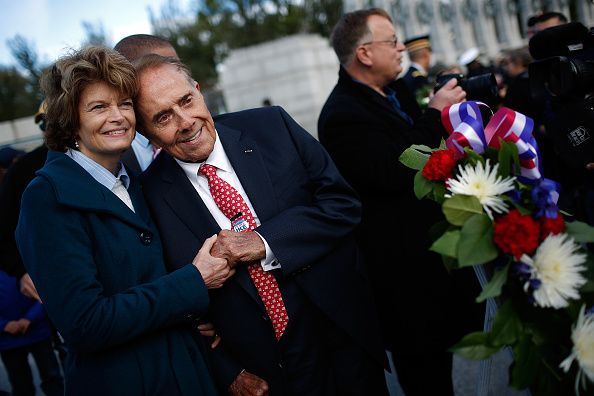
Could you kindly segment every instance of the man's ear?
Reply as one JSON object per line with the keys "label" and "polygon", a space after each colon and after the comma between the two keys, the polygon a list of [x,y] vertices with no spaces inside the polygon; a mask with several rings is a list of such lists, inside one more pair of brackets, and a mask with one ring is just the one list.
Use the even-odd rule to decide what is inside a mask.
{"label": "man's ear", "polygon": [[200,91],[200,86],[198,82],[194,81],[195,84],[198,91]]}
{"label": "man's ear", "polygon": [[362,45],[358,47],[357,47],[355,51],[355,60],[366,66],[372,66],[373,63],[372,58],[372,54],[371,50],[369,50],[367,46]]}

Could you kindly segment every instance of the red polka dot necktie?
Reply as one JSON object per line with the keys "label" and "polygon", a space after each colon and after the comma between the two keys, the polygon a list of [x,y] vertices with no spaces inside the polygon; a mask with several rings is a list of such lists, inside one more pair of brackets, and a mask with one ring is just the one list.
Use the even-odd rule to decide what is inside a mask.
{"label": "red polka dot necktie", "polygon": [[[210,191],[215,203],[226,217],[232,220],[232,226],[236,231],[241,232],[252,230],[256,227],[256,223],[252,213],[245,201],[235,188],[219,177],[216,173],[216,167],[206,164],[202,164],[199,169],[199,173],[203,175],[207,178]],[[288,323],[288,316],[276,278],[270,272],[264,271],[259,262],[248,265],[248,271],[253,282],[263,302],[268,315],[271,320],[277,340],[280,339]],[[240,223],[233,223],[238,219]],[[241,222],[246,226],[242,227]]]}

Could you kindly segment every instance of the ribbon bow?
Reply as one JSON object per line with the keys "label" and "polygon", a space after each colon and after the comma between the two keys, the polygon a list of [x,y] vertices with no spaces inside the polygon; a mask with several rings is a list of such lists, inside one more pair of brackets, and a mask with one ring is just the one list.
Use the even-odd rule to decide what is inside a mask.
{"label": "ribbon bow", "polygon": [[532,134],[534,123],[532,119],[510,109],[503,107],[495,113],[484,128],[480,107],[485,107],[491,111],[486,104],[476,101],[467,101],[444,108],[441,115],[442,123],[449,134],[446,144],[447,147],[457,152],[460,156],[464,156],[464,147],[469,147],[478,154],[482,154],[487,146],[499,149],[500,145],[500,139],[515,144],[518,149],[522,177],[528,181],[539,181],[542,177],[539,168],[539,158],[536,141]]}

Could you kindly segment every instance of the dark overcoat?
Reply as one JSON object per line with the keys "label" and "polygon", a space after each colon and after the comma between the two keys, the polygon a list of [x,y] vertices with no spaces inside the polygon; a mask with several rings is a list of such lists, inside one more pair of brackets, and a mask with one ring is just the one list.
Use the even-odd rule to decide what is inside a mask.
{"label": "dark overcoat", "polygon": [[429,234],[430,227],[442,218],[438,205],[428,200],[419,201],[414,195],[413,182],[415,172],[399,163],[399,155],[412,144],[421,144],[437,148],[445,134],[440,122],[440,111],[430,108],[422,114],[414,99],[400,79],[389,85],[396,92],[403,109],[414,119],[414,126],[403,119],[383,96],[364,84],[355,81],[341,68],[338,82],[321,111],[318,124],[319,137],[345,178],[360,195],[363,208],[362,220],[358,235],[378,305],[386,341],[391,349],[396,351],[394,356],[420,356],[424,351],[444,351],[468,329],[481,330],[481,310],[472,302],[478,287],[472,273],[461,275],[448,273],[438,256],[428,250],[431,244]]}
{"label": "dark overcoat", "polygon": [[198,270],[192,265],[180,266],[179,270],[166,274],[159,235],[151,219],[137,181],[132,178],[129,191],[135,210],[135,214],[113,193],[95,180],[89,173],[63,153],[49,151],[47,162],[25,191],[16,235],[17,243],[25,265],[35,284],[50,317],[64,338],[68,349],[65,372],[66,395],[163,395],[214,395],[215,391],[200,349],[190,329],[188,315],[205,313],[209,302],[207,290]]}

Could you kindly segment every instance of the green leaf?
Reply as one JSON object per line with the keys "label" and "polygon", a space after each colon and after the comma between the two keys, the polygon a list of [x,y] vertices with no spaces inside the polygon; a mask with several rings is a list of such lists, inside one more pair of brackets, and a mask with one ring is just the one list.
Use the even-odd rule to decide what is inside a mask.
{"label": "green leaf", "polygon": [[464,150],[469,163],[474,167],[479,162],[480,162],[484,164],[485,162],[484,158],[469,147],[465,147]]}
{"label": "green leaf", "polygon": [[422,171],[418,171],[415,175],[414,180],[414,189],[415,195],[417,199],[421,199],[430,193],[433,189],[433,183],[425,178],[422,174]]}
{"label": "green leaf", "polygon": [[483,264],[493,260],[498,256],[498,252],[493,243],[493,228],[491,220],[484,214],[475,214],[466,221],[462,228],[460,238],[458,245],[458,259],[460,267],[469,266],[479,264]]}
{"label": "green leaf", "polygon": [[529,215],[531,214],[531,210],[524,207],[518,203],[506,197],[502,197],[505,201],[509,202],[523,215]]}
{"label": "green leaf", "polygon": [[447,149],[446,142],[442,137],[440,144],[439,148],[437,149],[442,150],[443,150]]}
{"label": "green leaf", "polygon": [[432,199],[438,203],[441,204],[444,202],[446,189],[444,184],[434,182],[433,185]]}
{"label": "green leaf", "polygon": [[578,221],[574,221],[566,223],[566,233],[572,237],[573,237],[575,241],[581,243],[590,242],[594,242],[594,228],[585,223]]}
{"label": "green leaf", "polygon": [[490,344],[494,346],[502,346],[515,344],[521,334],[522,328],[522,323],[510,300],[498,308],[496,315],[493,321],[493,326],[489,338]]}
{"label": "green leaf", "polygon": [[477,360],[485,359],[498,352],[502,348],[489,345],[488,340],[488,333],[482,332],[474,332],[465,336],[456,344],[449,349],[450,352],[456,353],[468,359]]}
{"label": "green leaf", "polygon": [[425,154],[420,152],[416,150],[411,147],[409,147],[400,155],[399,159],[401,163],[410,168],[416,170],[422,170],[429,158],[429,154]]}
{"label": "green leaf", "polygon": [[459,268],[457,260],[454,258],[442,255],[441,258],[442,258],[442,262],[447,271],[450,272],[455,269]]}
{"label": "green leaf", "polygon": [[514,362],[511,368],[511,373],[510,384],[513,388],[520,389],[526,388],[533,382],[538,369],[539,355],[540,355],[537,348],[528,335],[524,335],[513,349],[514,355]]}
{"label": "green leaf", "polygon": [[460,230],[454,230],[452,231],[447,231],[438,239],[431,245],[430,250],[435,252],[449,257],[456,258],[457,246],[460,236]]}
{"label": "green leaf", "polygon": [[510,264],[507,264],[506,266],[498,270],[496,270],[489,282],[485,285],[480,295],[476,298],[476,302],[480,303],[484,301],[488,298],[496,297],[500,295],[502,287],[507,281],[507,276]]}
{"label": "green leaf", "polygon": [[511,172],[511,166],[512,162],[516,165],[516,169],[520,169],[520,165],[518,153],[518,150],[515,144],[507,142],[500,140],[500,149],[498,152],[498,162],[499,166],[498,171],[498,175],[504,178],[510,176]]}
{"label": "green leaf", "polygon": [[474,215],[483,213],[483,209],[482,206],[477,198],[473,196],[461,195],[455,195],[445,200],[442,206],[442,210],[446,218],[451,224],[460,226],[464,224],[468,218]]}
{"label": "green leaf", "polygon": [[425,145],[412,145],[408,148],[414,149],[418,151],[427,153],[431,153],[436,150]]}

